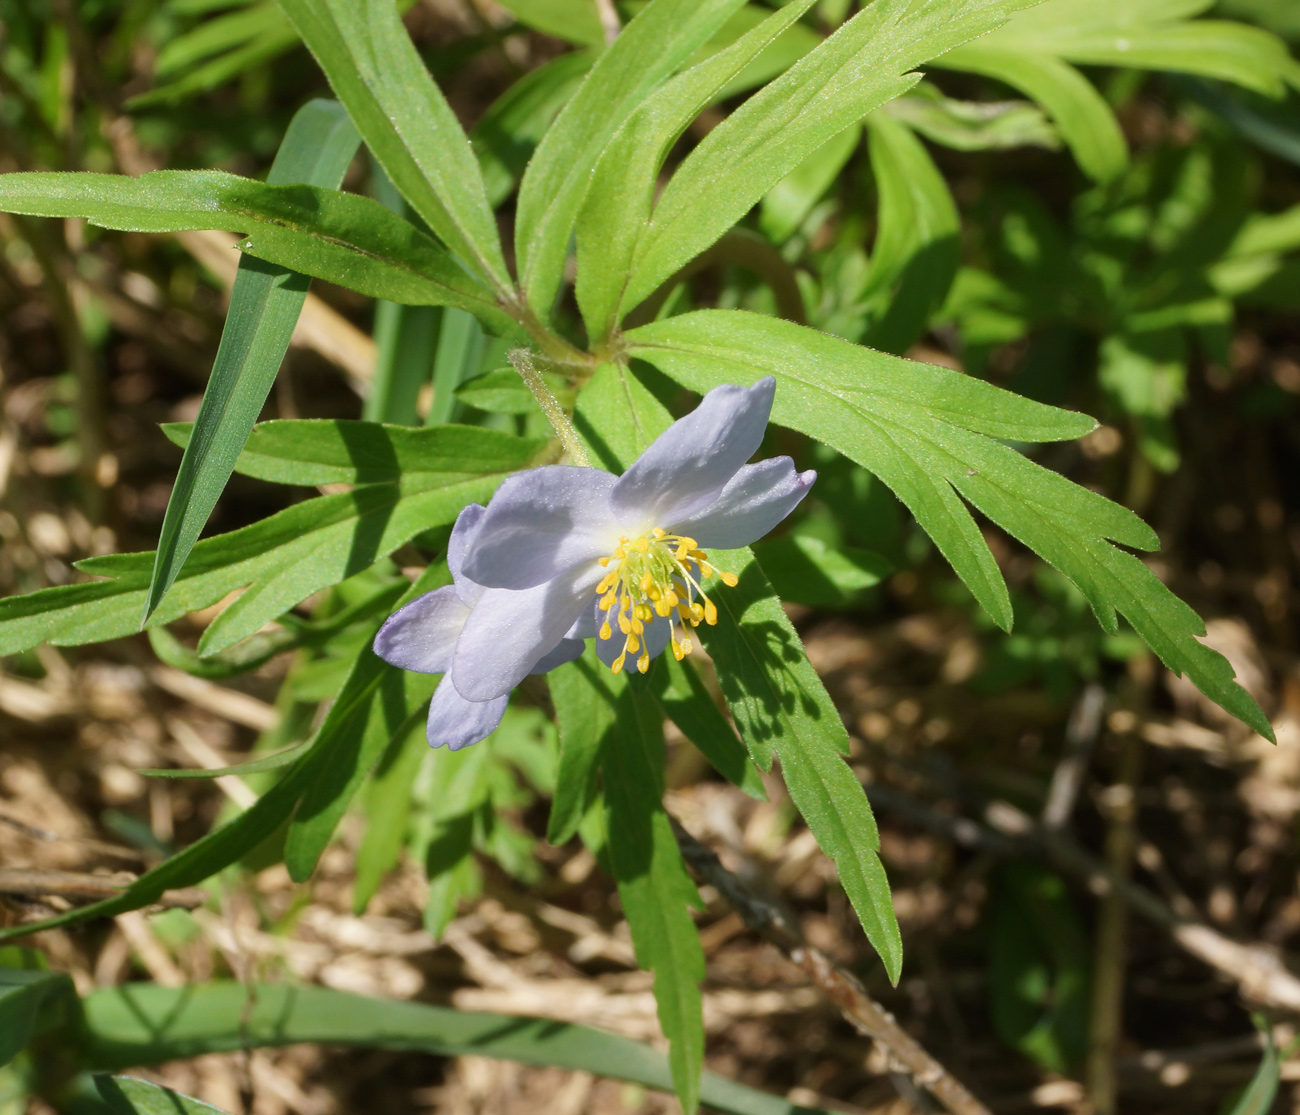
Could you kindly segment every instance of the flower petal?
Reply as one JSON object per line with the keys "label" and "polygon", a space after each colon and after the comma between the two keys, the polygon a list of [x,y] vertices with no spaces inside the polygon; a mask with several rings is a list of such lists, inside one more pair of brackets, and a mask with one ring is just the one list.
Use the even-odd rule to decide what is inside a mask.
{"label": "flower petal", "polygon": [[376,654],[394,666],[419,673],[444,673],[451,665],[457,640],[471,611],[459,597],[452,586],[445,586],[420,596],[400,609],[386,620],[374,639],[373,648]]}
{"label": "flower petal", "polygon": [[492,588],[531,589],[581,564],[613,552],[618,543],[619,528],[610,510],[609,494],[617,478],[597,468],[555,465],[528,470],[508,478],[493,496],[464,565],[464,573],[474,581]]}
{"label": "flower petal", "polygon": [[563,638],[559,644],[532,667],[529,673],[535,675],[544,674],[557,667],[580,657],[584,650],[585,644],[582,640],[570,638]]}
{"label": "flower petal", "polygon": [[749,389],[726,384],[708,392],[699,406],[660,435],[614,484],[611,500],[612,510],[628,533],[640,534],[654,527],[686,519],[712,505],[732,477],[759,448],[769,417],[775,389],[775,379],[768,375]]}
{"label": "flower petal", "polygon": [[790,457],[776,457],[741,468],[723,490],[715,503],[694,517],[670,527],[673,532],[693,538],[703,548],[730,549],[748,545],[767,534],[793,510],[808,492],[816,477],[815,471],[797,472]]}
{"label": "flower petal", "polygon": [[436,748],[446,746],[454,752],[483,740],[500,724],[508,703],[508,695],[481,702],[468,701],[459,694],[449,676],[445,676],[435,690],[428,713],[426,733],[429,745]]}
{"label": "flower petal", "polygon": [[465,560],[473,545],[486,510],[482,505],[471,503],[463,508],[456,520],[447,546],[447,561],[458,595],[467,606],[473,607],[482,591],[482,587],[462,574]]}
{"label": "flower petal", "polygon": [[[668,620],[657,616],[646,627],[643,636],[644,650],[649,652],[651,660],[657,658],[665,649],[669,642],[671,631]],[[596,645],[597,655],[604,664],[611,667],[625,646],[626,636],[615,629],[611,638],[607,640],[598,638]],[[643,651],[639,650],[635,655],[629,653],[625,660],[624,671],[631,673],[639,672],[638,661]]]}
{"label": "flower petal", "polygon": [[457,642],[452,671],[456,688],[467,699],[483,701],[506,694],[561,642],[585,608],[589,607],[595,587],[606,571],[593,560],[544,584],[525,590],[488,589],[473,610]]}

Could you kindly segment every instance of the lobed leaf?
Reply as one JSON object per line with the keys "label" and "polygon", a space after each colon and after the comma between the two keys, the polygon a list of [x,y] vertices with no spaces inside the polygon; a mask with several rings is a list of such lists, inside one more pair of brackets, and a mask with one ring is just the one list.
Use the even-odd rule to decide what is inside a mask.
{"label": "lobed leaf", "polygon": [[616,324],[640,238],[646,234],[659,172],[670,150],[694,118],[715,98],[716,93],[809,8],[813,0],[793,0],[726,48],[673,78],[632,112],[609,141],[591,175],[591,183],[577,221],[577,297],[590,338],[606,338]]}
{"label": "lobed leaf", "polygon": [[713,243],[751,208],[767,191],[835,135],[862,119],[866,114],[912,87],[919,79],[912,68],[998,26],[1009,14],[1032,0],[974,0],[955,8],[945,0],[876,0],[783,75],[749,99],[708,134],[679,167],[656,205],[649,228],[639,241],[622,306],[624,313],[635,306],[693,257]]}
{"label": "lobed leaf", "polygon": [[1151,550],[1159,547],[1155,533],[1132,512],[1039,466],[993,438],[1033,441],[1079,436],[1093,427],[1091,419],[1035,403],[958,373],[889,357],[787,322],[740,312],[703,310],[629,332],[630,352],[650,361],[686,387],[702,392],[720,383],[747,384],[768,373],[779,381],[772,420],[811,435],[864,466],[896,491],[994,620],[1009,630],[1010,605],[1002,575],[961,496],[1064,573],[1084,593],[1103,628],[1114,634],[1118,610],[1175,674],[1186,673],[1202,692],[1270,739],[1273,732],[1254,700],[1234,682],[1228,661],[1198,641],[1205,628],[1195,613],[1166,589],[1143,563],[1110,543]]}
{"label": "lobed leaf", "polygon": [[560,284],[570,235],[586,194],[591,172],[612,136],[634,110],[738,8],[745,0],[653,0],[621,33],[597,61],[541,141],[522,179],[517,203],[515,241],[520,283],[535,314],[548,318]]}

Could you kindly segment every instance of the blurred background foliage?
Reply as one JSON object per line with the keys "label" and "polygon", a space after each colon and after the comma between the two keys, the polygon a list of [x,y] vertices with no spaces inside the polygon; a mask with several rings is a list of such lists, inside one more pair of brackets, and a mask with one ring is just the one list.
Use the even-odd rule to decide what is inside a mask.
{"label": "blurred background foliage", "polygon": [[[1083,442],[1034,449],[1040,461],[1135,508],[1161,533],[1157,573],[1210,621],[1210,637],[1278,727],[1274,750],[1162,671],[1133,635],[1104,636],[1074,587],[998,537],[990,539],[1014,592],[1015,633],[997,631],[885,487],[851,462],[779,429],[769,439],[821,473],[812,497],[786,532],[756,548],[851,729],[855,764],[871,788],[911,966],[897,991],[866,964],[872,990],[998,1110],[1300,1111],[1296,1062],[1274,1064],[1272,1107],[1238,1105],[1264,1050],[1287,1039],[1284,1012],[1255,1028],[1232,982],[1185,954],[1160,925],[1124,920],[1066,861],[997,841],[996,806],[1041,816],[1064,831],[1122,875],[1137,871],[1169,909],[1284,952],[1299,947],[1300,687],[1295,588],[1300,569],[1300,89],[1300,11],[1293,1],[1052,0],[1024,21],[937,60],[920,85],[826,145],[767,195],[746,220],[640,307],[640,321],[709,305],[775,313],[866,345],[953,367],[1103,422]],[[558,746],[542,688],[527,693],[490,741],[461,755],[427,751],[417,724],[393,736],[312,883],[289,882],[275,834],[222,876],[205,906],[40,938],[41,949],[84,990],[129,981],[290,975],[347,990],[582,1018],[643,1038],[655,1033],[608,883],[581,844],[543,841]],[[0,672],[0,861],[28,871],[136,870],[195,840],[272,784],[279,759],[212,781],[141,777],[142,768],[218,769],[274,754],[307,738],[410,571],[442,551],[446,533],[432,532],[219,658],[198,660],[192,647],[211,614],[104,646],[10,656]],[[219,339],[236,254],[220,233],[154,237],[0,217],[0,593],[71,582],[77,558],[154,546],[179,455],[158,425],[192,421]],[[329,89],[277,6],[262,0],[0,0],[0,170],[212,168],[263,177],[296,109]],[[504,359],[506,347],[459,310],[385,304],[317,283],[263,417],[365,417],[414,425],[459,421],[536,435],[549,429]],[[407,28],[470,134],[505,226],[521,168],[606,41],[596,8],[583,0],[406,0]],[[161,1077],[232,1111],[517,1110],[655,1110],[665,1100],[550,1070],[483,1070],[481,1062],[297,1051],[172,1064]],[[701,919],[709,957],[710,1053],[720,1069],[760,1086],[853,1111],[913,1111],[836,1015],[810,1000],[714,899]],[[862,959],[852,915],[778,784],[731,789],[671,732],[669,786],[675,812],[740,857],[802,913],[816,943],[850,964]],[[737,77],[683,138],[682,151],[853,13],[850,0],[823,0]],[[208,532],[243,526],[302,498],[302,488],[236,475],[218,505]],[[7,925],[59,910],[77,899],[55,890],[6,898]],[[363,151],[344,186],[402,205]],[[0,1083],[0,1111],[22,1111],[29,1065],[17,1061]],[[700,55],[720,50],[763,15],[752,3]],[[670,403],[676,390],[647,369],[644,381]]]}

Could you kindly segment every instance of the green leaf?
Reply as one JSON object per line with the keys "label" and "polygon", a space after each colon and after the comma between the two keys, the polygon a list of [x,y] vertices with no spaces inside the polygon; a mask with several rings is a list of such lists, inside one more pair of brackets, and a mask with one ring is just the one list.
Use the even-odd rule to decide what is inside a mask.
{"label": "green leaf", "polygon": [[650,392],[624,361],[600,365],[578,396],[573,418],[575,429],[592,459],[611,471],[622,472],[672,423],[672,417],[655,395]]}
{"label": "green leaf", "polygon": [[175,779],[210,779],[228,775],[243,776],[276,770],[292,764],[312,746],[313,741],[307,740],[269,755],[243,763],[214,769],[143,768],[136,772],[144,776]]}
{"label": "green leaf", "polygon": [[1057,57],[1004,50],[982,40],[954,50],[935,63],[942,67],[994,78],[1015,88],[1042,106],[1085,173],[1099,182],[1108,182],[1119,176],[1128,165],[1128,146],[1118,121],[1105,99],[1079,71]]}
{"label": "green leaf", "polygon": [[483,331],[474,317],[463,311],[450,308],[444,310],[433,367],[433,400],[425,424],[432,426],[449,423],[455,419],[457,409],[456,390],[460,383],[477,373],[481,367],[484,344]]}
{"label": "green leaf", "polygon": [[540,143],[522,179],[516,210],[516,251],[520,281],[533,311],[544,320],[549,317],[561,280],[569,238],[584,199],[592,171],[610,139],[637,106],[683,62],[693,54],[744,0],[655,0],[628,24],[600,57]]}
{"label": "green leaf", "polygon": [[870,470],[897,493],[992,617],[1006,630],[1012,618],[1006,588],[988,547],[958,494],[1061,571],[1083,592],[1106,632],[1117,632],[1115,612],[1121,612],[1169,668],[1188,677],[1210,698],[1270,739],[1273,731],[1254,700],[1234,682],[1229,661],[1199,642],[1205,627],[1194,612],[1164,587],[1146,565],[1110,542],[1141,549],[1158,548],[1156,535],[1135,514],[1037,465],[994,438],[1022,441],[1060,440],[1084,434],[1095,425],[1087,417],[1043,406],[958,373],[886,356],[787,322],[739,312],[702,310],[629,332],[630,352],[654,363],[684,386],[702,392],[720,383],[750,384],[764,374],[776,375],[778,385],[772,420],[811,435]]}
{"label": "green leaf", "polygon": [[978,102],[955,100],[944,96],[933,86],[923,81],[912,94],[895,99],[881,110],[899,119],[930,140],[961,151],[995,150],[1026,146],[1041,147],[1054,150],[1062,146],[1059,133],[1040,108],[1026,101]]}
{"label": "green leaf", "polygon": [[919,5],[909,0],[876,0],[783,75],[749,99],[708,134],[678,168],[655,207],[651,227],[639,241],[622,307],[626,313],[738,221],[767,191],[835,135],[862,119],[866,114],[912,87],[920,77],[909,70],[1001,24],[1009,13],[1030,0],[972,0],[959,6],[929,0]]}
{"label": "green leaf", "polygon": [[249,255],[311,276],[324,278],[373,297],[414,304],[456,305],[479,315],[503,335],[515,330],[514,322],[497,307],[490,292],[464,272],[452,257],[431,239],[373,199],[307,185],[267,185],[219,171],[155,171],[136,177],[90,173],[28,172],[0,175],[0,211],[46,216],[79,216],[100,227],[147,232],[217,229],[250,234],[238,246]]}
{"label": "green leaf", "polygon": [[669,1060],[676,1092],[687,1115],[693,1115],[699,1106],[704,1047],[701,983],[705,975],[705,959],[690,909],[703,907],[679,849],[663,804],[665,759],[661,713],[640,679],[631,679],[618,703],[618,745],[603,748],[601,763],[610,857],[639,966],[654,973],[654,991],[661,1028],[669,1042]]}
{"label": "green leaf", "polygon": [[274,3],[261,3],[205,21],[190,31],[171,40],[159,51],[153,67],[155,79],[165,79],[227,50],[278,32],[292,32],[282,13]]}
{"label": "green leaf", "polygon": [[76,1004],[76,996],[71,980],[66,974],[36,969],[32,970],[0,967],[0,1067],[6,1065],[27,1046],[33,1036],[58,1024],[69,1003]]}
{"label": "green leaf", "polygon": [[[537,402],[514,368],[501,368],[473,378],[456,389],[456,397],[466,404],[490,413],[518,415],[540,412]],[[574,401],[574,393],[565,377],[550,372],[541,372],[542,377],[562,407],[571,408]]]}
{"label": "green leaf", "polygon": [[856,149],[860,138],[860,129],[850,128],[834,137],[777,183],[764,196],[761,204],[760,227],[773,242],[783,242],[796,232],[821,197],[836,180]]}
{"label": "green leaf", "polygon": [[356,855],[353,891],[353,911],[358,916],[362,915],[385,876],[397,863],[406,838],[412,803],[412,787],[428,749],[425,739],[417,730],[404,735],[395,735],[388,750],[378,763],[373,776],[364,791],[365,832]]}
{"label": "green leaf", "polygon": [[[187,446],[166,508],[143,618],[147,619],[175,580],[227,482],[244,443],[263,406],[292,335],[306,294],[308,282],[302,275],[246,257],[241,259],[232,289],[226,326],[195,423],[192,449]],[[329,188],[338,188],[361,140],[340,104],[315,99],[298,111],[290,124],[267,179],[272,186],[298,182]],[[282,18],[274,6],[254,10]]]}
{"label": "green leaf", "polygon": [[[729,99],[739,94],[762,86],[783,72],[821,43],[825,37],[812,27],[796,22],[791,24],[715,94],[715,102]],[[752,4],[748,4],[735,12],[712,38],[687,63],[692,66],[731,46],[734,42],[770,16],[767,8]]]}
{"label": "green leaf", "polygon": [[512,285],[478,165],[462,128],[415,50],[392,0],[278,0],[283,9],[314,56],[369,147],[401,194],[450,250],[503,295]]}
{"label": "green leaf", "polygon": [[502,5],[522,22],[544,33],[578,45],[600,49],[605,45],[604,34],[595,5],[589,0],[501,0]]}
{"label": "green leaf", "polygon": [[165,1087],[146,1081],[123,1076],[100,1076],[95,1077],[95,1087],[114,1115],[226,1115],[221,1109]]}
{"label": "green leaf", "polygon": [[848,547],[835,547],[812,535],[792,534],[758,542],[752,548],[782,600],[814,607],[825,607],[843,604],[856,594],[881,582],[894,568],[880,553]]}
{"label": "green leaf", "polygon": [[[428,703],[439,678],[391,667],[378,658],[367,644],[354,665],[336,706],[356,692],[353,708],[330,728],[340,739],[332,749],[330,763],[321,765],[315,779],[308,785],[289,826],[284,853],[285,866],[294,882],[307,881],[354,795],[383,752],[412,736],[422,735]],[[426,578],[426,591],[433,583]]]}
{"label": "green leaf", "polygon": [[[595,56],[586,50],[562,55],[527,73],[517,81],[489,107],[471,133],[470,139],[480,165],[489,202],[494,208],[505,201],[516,185],[537,145],[560,111],[568,102],[595,61]],[[578,6],[594,18],[594,10],[588,0],[577,0]]]}
{"label": "green leaf", "polygon": [[[461,1011],[422,1003],[370,998],[320,987],[277,984],[244,985],[227,982],[168,989],[143,982],[92,992],[85,1001],[85,1023],[80,1036],[81,1063],[90,1070],[113,1070],[226,1051],[304,1043],[357,1046],[446,1056],[477,1055],[584,1071],[663,1090],[673,1087],[667,1059],[651,1047],[595,1029],[542,1019]],[[701,1085],[701,1100],[718,1111],[738,1115],[827,1115],[705,1072]]]}
{"label": "green leaf", "polygon": [[[338,776],[330,769],[338,766],[346,776],[349,757],[357,755],[357,731],[368,715],[383,671],[399,673],[370,654],[359,658],[313,739],[312,746],[291,766],[285,776],[240,815],[148,871],[114,897],[68,911],[40,923],[0,931],[0,942],[40,930],[76,924],[95,918],[112,916],[154,904],[166,889],[194,886],[240,859],[278,829],[318,781],[328,784]],[[402,605],[449,579],[445,565],[430,567],[397,604]],[[138,1060],[124,1062],[119,1067],[142,1063]]]}
{"label": "green leaf", "polygon": [[620,307],[639,240],[646,234],[659,173],[668,153],[690,123],[724,86],[809,7],[812,0],[794,0],[725,49],[672,79],[631,113],[609,141],[596,165],[577,224],[577,297],[590,338],[597,340],[607,337],[620,317]]}
{"label": "green leaf", "polygon": [[1300,64],[1291,58],[1283,41],[1261,29],[1227,21],[1187,19],[1209,7],[1209,0],[1048,0],[1016,15],[1001,29],[940,59],[936,65],[995,77],[1025,93],[1046,108],[1085,171],[1102,182],[1114,178],[1127,162],[1127,148],[1112,111],[1090,83],[1067,63],[1173,71],[1222,79],[1273,97],[1281,96],[1287,83],[1300,84]]}
{"label": "green leaf", "polygon": [[1226,1115],[1267,1115],[1273,1108],[1281,1080],[1281,1062],[1296,1050],[1295,1042],[1280,1055],[1273,1038],[1271,1026],[1263,1016],[1255,1016],[1254,1020],[1263,1037],[1264,1043],[1264,1055],[1255,1073],[1230,1110]]}
{"label": "green leaf", "polygon": [[[487,500],[506,474],[537,462],[537,442],[486,431],[447,427],[418,431],[330,420],[306,422],[285,432],[285,461],[273,464],[277,476],[293,476],[297,482],[325,483],[302,476],[339,478],[405,470],[399,482],[366,482],[353,490],[306,500],[240,530],[200,541],[150,625],[164,625],[189,612],[212,605],[237,589],[247,589],[206,629],[198,648],[200,655],[215,654],[250,635],[312,593],[362,571],[422,531],[451,522],[467,502]],[[112,580],[62,586],[0,600],[0,655],[40,644],[75,645],[121,637],[138,630],[138,616],[147,591],[152,553],[87,558],[77,568]],[[459,471],[470,463],[486,464],[491,471],[474,473]],[[477,458],[460,453],[468,445]],[[259,444],[256,429],[249,443]]]}
{"label": "green leaf", "polygon": [[[422,429],[343,419],[280,419],[257,424],[235,466],[238,473],[277,483],[311,486],[333,483],[371,484],[399,482],[416,474],[464,474],[468,476],[520,470],[537,463],[549,443],[542,439],[519,438],[502,432],[467,426],[449,426]],[[193,428],[182,422],[162,426],[167,438],[184,448]]]}
{"label": "green leaf", "polygon": [[650,675],[651,689],[663,712],[701,752],[716,770],[748,795],[760,801],[768,800],[762,779],[735,731],[715,702],[693,665],[684,660],[679,662],[670,654],[665,654]]}
{"label": "green leaf", "polygon": [[878,231],[871,258],[871,268],[864,298],[883,297],[886,304],[864,341],[872,347],[900,354],[915,344],[946,299],[960,262],[960,219],[945,180],[923,146],[906,125],[889,115],[878,111],[867,118],[870,154],[879,194]]}
{"label": "green leaf", "polygon": [[891,981],[896,983],[901,972],[902,946],[885,873],[878,854],[879,840],[874,819],[861,785],[842,757],[849,752],[848,736],[837,710],[808,660],[798,636],[761,569],[748,550],[711,553],[713,564],[740,577],[737,587],[720,589],[712,596],[720,612],[717,626],[700,628],[732,714],[753,760],[762,770],[770,769],[773,749],[780,760],[782,775],[791,797],[824,852],[830,857],[867,937],[880,956]]}
{"label": "green leaf", "polygon": [[551,671],[547,678],[556,716],[559,740],[559,764],[547,831],[547,841],[556,846],[564,844],[574,837],[595,796],[597,773],[605,746],[617,746],[616,703],[626,684],[625,679],[609,672],[598,659],[593,645],[587,648],[582,658]]}

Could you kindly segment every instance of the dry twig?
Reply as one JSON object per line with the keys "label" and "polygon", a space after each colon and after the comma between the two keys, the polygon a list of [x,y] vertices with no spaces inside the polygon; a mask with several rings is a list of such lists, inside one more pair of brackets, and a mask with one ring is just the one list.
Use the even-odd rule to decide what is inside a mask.
{"label": "dry twig", "polygon": [[898,1024],[891,1014],[873,1000],[855,977],[805,940],[801,930],[776,905],[758,896],[722,864],[716,855],[673,820],[674,832],[685,859],[701,880],[714,887],[732,906],[748,926],[786,954],[834,1001],[848,1021],[886,1049],[892,1061],[916,1083],[938,1098],[952,1115],[991,1115],[990,1111]]}

